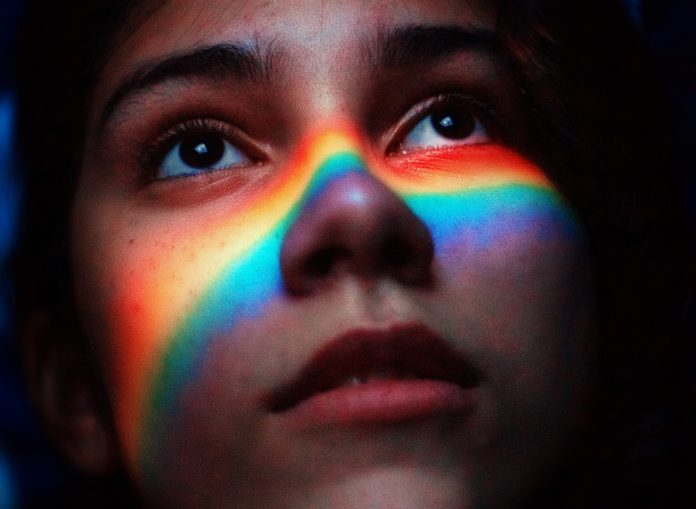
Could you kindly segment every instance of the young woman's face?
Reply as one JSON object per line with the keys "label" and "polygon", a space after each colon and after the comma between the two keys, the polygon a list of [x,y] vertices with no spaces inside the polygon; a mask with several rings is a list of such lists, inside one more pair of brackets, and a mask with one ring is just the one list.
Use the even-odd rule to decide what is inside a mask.
{"label": "young woman's face", "polygon": [[528,138],[518,94],[495,31],[495,14],[486,1],[410,0],[295,1],[171,0],[140,19],[121,39],[98,81],[90,112],[86,148],[73,216],[72,249],[78,308],[103,372],[127,464],[146,497],[170,507],[319,508],[435,508],[500,507],[523,496],[554,461],[585,414],[594,319],[582,228],[541,168],[521,154],[545,141]]}

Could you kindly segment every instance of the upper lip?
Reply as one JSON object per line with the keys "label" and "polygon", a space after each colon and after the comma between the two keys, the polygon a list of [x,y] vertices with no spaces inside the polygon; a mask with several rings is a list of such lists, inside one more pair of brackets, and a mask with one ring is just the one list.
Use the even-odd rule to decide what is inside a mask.
{"label": "upper lip", "polygon": [[290,382],[275,388],[265,399],[266,407],[272,412],[281,412],[289,410],[315,394],[333,389],[353,378],[361,378],[376,374],[393,378],[412,378],[438,380],[455,384],[465,388],[472,388],[480,384],[481,374],[468,360],[427,327],[420,325],[402,325],[383,329],[355,329],[339,336],[318,349]]}

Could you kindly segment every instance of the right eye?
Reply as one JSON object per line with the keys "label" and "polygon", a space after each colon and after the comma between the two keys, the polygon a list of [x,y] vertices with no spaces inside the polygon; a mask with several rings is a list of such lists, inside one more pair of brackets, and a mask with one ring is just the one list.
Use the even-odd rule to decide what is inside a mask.
{"label": "right eye", "polygon": [[197,174],[253,164],[251,159],[237,147],[228,141],[220,134],[213,132],[205,133],[180,133],[180,141],[165,154],[158,170],[157,178],[162,179],[190,176]]}

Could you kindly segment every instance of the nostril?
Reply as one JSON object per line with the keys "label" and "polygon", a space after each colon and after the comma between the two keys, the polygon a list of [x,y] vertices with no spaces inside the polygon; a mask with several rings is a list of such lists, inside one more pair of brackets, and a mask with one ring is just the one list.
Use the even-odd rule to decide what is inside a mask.
{"label": "nostril", "polygon": [[417,242],[403,238],[395,237],[385,244],[383,251],[383,262],[385,267],[385,271],[392,274],[395,278],[403,283],[423,285],[431,282],[432,271],[423,269],[431,266],[433,255],[433,247],[432,242],[425,241],[421,242]]}
{"label": "nostril", "polygon": [[383,263],[387,266],[398,268],[402,268],[411,263],[412,256],[412,251],[411,246],[406,242],[393,238],[391,242],[386,243],[384,250],[384,258]]}
{"label": "nostril", "polygon": [[319,279],[329,276],[331,272],[335,271],[336,267],[350,258],[350,252],[347,248],[339,246],[328,246],[319,249],[308,257],[305,266],[306,274],[310,277]]}

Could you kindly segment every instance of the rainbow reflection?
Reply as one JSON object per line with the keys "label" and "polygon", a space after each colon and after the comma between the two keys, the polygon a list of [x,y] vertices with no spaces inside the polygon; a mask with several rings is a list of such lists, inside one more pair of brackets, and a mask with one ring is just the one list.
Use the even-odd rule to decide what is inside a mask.
{"label": "rainbow reflection", "polygon": [[[577,225],[562,200],[539,168],[512,151],[496,145],[476,145],[430,150],[387,158],[387,162],[363,159],[355,134],[345,130],[323,131],[305,141],[292,163],[269,184],[242,203],[237,203],[223,221],[213,224],[195,236],[189,235],[181,239],[195,248],[196,258],[177,255],[161,260],[133,284],[132,292],[138,292],[138,299],[123,298],[123,307],[134,301],[168,304],[137,309],[137,319],[121,327],[119,333],[124,345],[120,366],[121,385],[124,389],[117,411],[120,428],[126,432],[125,443],[129,455],[147,470],[156,450],[159,433],[158,424],[177,414],[177,406],[183,389],[196,378],[211,341],[224,336],[240,321],[262,315],[268,303],[284,292],[279,259],[284,236],[299,214],[334,181],[354,172],[369,172],[399,194],[430,229],[437,253],[457,245],[462,238],[475,239],[476,247],[484,248],[503,235],[526,231],[542,217],[551,220],[573,236]],[[181,281],[194,288],[193,306],[190,293],[181,297]],[[177,279],[158,276],[171,271],[176,268]]]}

